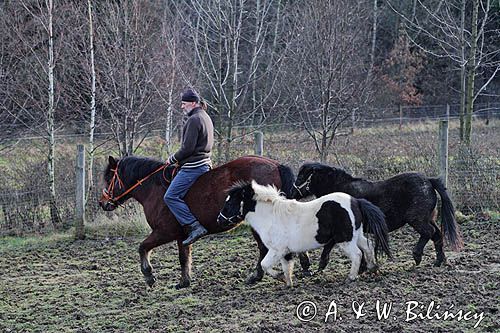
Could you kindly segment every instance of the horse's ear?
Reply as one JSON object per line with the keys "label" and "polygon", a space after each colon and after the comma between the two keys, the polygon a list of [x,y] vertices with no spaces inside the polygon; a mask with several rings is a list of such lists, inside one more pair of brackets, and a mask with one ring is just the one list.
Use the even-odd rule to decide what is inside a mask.
{"label": "horse's ear", "polygon": [[111,168],[115,168],[117,165],[117,161],[111,156],[109,156],[108,159],[109,165]]}

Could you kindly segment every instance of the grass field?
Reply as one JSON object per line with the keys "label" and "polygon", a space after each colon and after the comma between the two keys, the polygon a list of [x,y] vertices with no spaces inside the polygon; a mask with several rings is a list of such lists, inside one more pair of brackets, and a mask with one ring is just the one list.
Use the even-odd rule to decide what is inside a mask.
{"label": "grass field", "polygon": [[[391,245],[396,259],[383,262],[379,275],[364,275],[354,284],[344,284],[350,263],[334,249],[331,263],[321,275],[301,277],[299,264],[295,270],[295,287],[289,290],[281,283],[266,276],[262,282],[252,286],[244,285],[245,277],[254,265],[258,251],[247,227],[225,234],[210,236],[196,243],[193,252],[193,280],[190,288],[179,290],[174,289],[180,274],[176,245],[168,244],[154,251],[151,259],[159,282],[151,289],[147,289],[139,269],[137,247],[144,236],[106,236],[90,230],[86,241],[74,241],[70,234],[55,234],[50,236],[21,238],[9,237],[0,239],[0,332],[7,332],[237,332],[300,332],[323,331],[348,332],[496,332],[500,329],[499,302],[500,260],[498,256],[500,224],[496,218],[484,221],[469,221],[461,224],[466,248],[460,253],[448,252],[448,266],[436,268],[431,265],[435,257],[432,244],[427,245],[421,266],[415,267],[410,253],[418,237],[409,227],[391,233]],[[412,313],[425,315],[432,303],[431,317],[444,312],[470,314],[461,320],[412,319]],[[307,323],[298,319],[297,306],[305,301],[315,302],[317,315]],[[376,302],[393,306],[388,319],[377,319]],[[358,306],[364,302],[362,311],[365,315],[356,319],[352,303]],[[311,254],[316,268],[319,255],[317,251]],[[418,301],[418,307],[406,314],[407,306],[415,305]],[[329,307],[332,313],[336,306],[337,312],[336,321],[333,313],[326,318]],[[307,309],[300,309],[299,314],[307,315]]]}

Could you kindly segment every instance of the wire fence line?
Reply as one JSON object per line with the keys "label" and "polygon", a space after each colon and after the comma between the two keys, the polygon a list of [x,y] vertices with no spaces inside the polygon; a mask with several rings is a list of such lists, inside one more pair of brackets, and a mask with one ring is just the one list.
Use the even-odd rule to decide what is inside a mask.
{"label": "wire fence line", "polygon": [[[357,110],[353,114],[353,119],[345,122],[343,126],[348,127],[369,127],[376,123],[407,122],[447,119],[458,119],[460,105],[456,104],[446,105],[406,106],[381,108],[367,107]],[[12,141],[19,141],[42,140],[48,137],[43,135],[46,125],[37,123],[31,126],[21,122],[3,122],[0,118],[0,144]],[[273,114],[269,109],[269,120],[258,119],[258,125],[255,119],[240,124],[235,119],[235,129],[251,129],[256,127],[265,128],[281,126],[286,127],[302,127],[303,125],[298,116],[291,117],[287,115],[286,119],[276,118]],[[55,139],[82,138],[89,137],[86,131],[89,127],[89,123],[84,121],[80,122],[72,121],[70,125],[60,126],[55,135]],[[476,103],[474,107],[473,118],[483,120],[496,119],[500,118],[500,102],[492,103]],[[160,135],[165,132],[165,123],[161,121],[150,122],[149,126],[144,126],[144,131],[151,134]],[[96,138],[109,138],[115,134],[109,130],[109,124],[95,127],[94,134]],[[213,117],[214,122],[218,122],[218,117]],[[59,123],[66,123],[61,119]],[[314,123],[310,125],[320,125]]]}
{"label": "wire fence line", "polygon": [[[72,226],[74,216],[76,145],[85,143],[86,137],[75,134],[58,137],[56,155],[56,203],[64,225],[52,226],[49,203],[49,193],[46,183],[46,167],[44,145],[39,138],[26,139],[9,150],[0,150],[0,163],[2,170],[0,177],[0,234],[20,234],[28,232],[40,232]],[[437,118],[409,119],[402,127],[390,118],[384,118],[372,126],[362,126],[351,134],[335,138],[326,163],[343,168],[353,175],[374,180],[384,179],[402,172],[417,171],[429,176],[439,176],[438,145],[438,123]],[[449,189],[456,208],[465,213],[499,209],[500,167],[500,120],[491,114],[488,123],[481,118],[475,119],[470,149],[464,149],[459,142],[459,126],[456,120],[450,120],[449,141]],[[257,130],[264,132],[264,155],[291,166],[296,173],[300,165],[306,161],[318,161],[318,153],[310,136],[299,124],[288,122],[269,124],[260,127],[244,126],[235,128],[237,139],[231,142],[231,158],[253,154],[255,145],[252,135],[244,135]],[[93,169],[94,186],[88,198],[87,221],[95,221],[110,214],[101,211],[97,204],[103,185],[102,174],[107,162],[107,156],[117,154],[116,144],[108,135],[100,134],[97,138],[98,149]],[[160,129],[150,131],[136,155],[165,159],[166,154],[163,148],[164,134]],[[117,213],[126,218],[142,210],[132,203],[128,208]],[[224,162],[222,154],[215,149],[213,158],[216,163]],[[174,148],[179,145],[175,141]]]}

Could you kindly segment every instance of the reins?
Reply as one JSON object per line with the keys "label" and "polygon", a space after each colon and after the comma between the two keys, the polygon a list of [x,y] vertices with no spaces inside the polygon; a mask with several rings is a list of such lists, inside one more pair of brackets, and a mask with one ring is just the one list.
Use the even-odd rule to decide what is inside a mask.
{"label": "reins", "polygon": [[[116,206],[119,205],[118,201],[139,186],[153,175],[160,171],[165,169],[168,165],[164,164],[146,176],[139,180],[132,186],[124,192],[115,198],[113,194],[114,191],[115,179],[118,181],[120,188],[125,188],[125,187],[118,173],[119,161],[116,167],[117,168],[109,170],[113,172],[113,176],[107,189],[103,189],[103,197],[110,202]],[[163,174],[164,179],[168,182],[168,181]]]}

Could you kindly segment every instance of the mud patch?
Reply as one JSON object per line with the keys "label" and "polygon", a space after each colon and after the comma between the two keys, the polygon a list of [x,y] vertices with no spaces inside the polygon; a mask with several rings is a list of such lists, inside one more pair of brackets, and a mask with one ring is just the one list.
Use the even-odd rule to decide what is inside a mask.
{"label": "mud patch", "polygon": [[[139,267],[137,248],[142,238],[98,239],[74,242],[69,236],[47,241],[18,242],[0,241],[0,332],[37,331],[64,331],[87,332],[118,331],[149,332],[209,331],[292,332],[326,331],[347,332],[367,331],[382,332],[466,332],[470,331],[493,332],[499,329],[498,297],[500,230],[498,222],[469,222],[462,226],[466,247],[461,253],[447,252],[448,265],[437,268],[432,266],[435,257],[433,245],[428,243],[421,266],[415,267],[410,253],[418,237],[409,227],[391,234],[391,246],[396,258],[382,263],[379,275],[364,275],[354,284],[344,284],[350,262],[336,250],[332,252],[330,264],[321,275],[300,278],[300,266],[296,258],[295,287],[291,289],[267,276],[258,284],[249,287],[244,284],[247,275],[254,266],[257,255],[255,243],[248,232],[211,236],[195,243],[193,254],[193,278],[191,288],[180,290],[174,288],[180,276],[176,245],[169,244],[154,251],[151,258],[158,281],[153,289],[146,288]],[[407,308],[418,303],[412,312],[425,315],[432,303],[431,314],[461,311],[485,316],[475,330],[476,319],[449,320],[420,318],[407,321]],[[300,321],[297,315],[297,305],[307,301],[315,304],[317,314],[308,321]],[[392,309],[386,320],[377,318],[377,300],[380,310],[384,304]],[[313,269],[317,267],[319,251],[312,253]],[[363,303],[358,319],[352,303],[358,309]]]}

